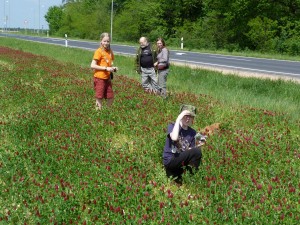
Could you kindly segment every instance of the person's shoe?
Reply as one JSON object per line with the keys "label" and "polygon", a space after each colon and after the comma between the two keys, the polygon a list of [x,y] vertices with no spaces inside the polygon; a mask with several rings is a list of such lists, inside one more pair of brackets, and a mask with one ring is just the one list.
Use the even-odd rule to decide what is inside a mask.
{"label": "person's shoe", "polygon": [[182,179],[183,178],[178,178],[174,179],[174,181],[177,186],[181,186],[183,182]]}
{"label": "person's shoe", "polygon": [[163,100],[167,100],[168,98],[168,96],[166,95],[161,95],[161,96]]}

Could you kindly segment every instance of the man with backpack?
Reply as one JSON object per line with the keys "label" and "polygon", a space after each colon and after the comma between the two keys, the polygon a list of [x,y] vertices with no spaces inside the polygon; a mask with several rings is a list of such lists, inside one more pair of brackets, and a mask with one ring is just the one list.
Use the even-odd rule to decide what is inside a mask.
{"label": "man with backpack", "polygon": [[152,47],[151,43],[149,43],[146,37],[141,37],[139,41],[140,45],[141,46],[137,49],[136,60],[136,70],[140,75],[141,73],[141,84],[145,91],[150,92],[157,93],[159,90],[158,82],[158,78],[154,65],[156,63],[157,59],[157,51],[155,47]]}

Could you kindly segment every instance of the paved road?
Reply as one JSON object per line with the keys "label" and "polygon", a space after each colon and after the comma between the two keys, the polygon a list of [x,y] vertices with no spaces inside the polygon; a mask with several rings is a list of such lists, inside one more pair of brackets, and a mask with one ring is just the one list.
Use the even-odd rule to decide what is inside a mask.
{"label": "paved road", "polygon": [[[170,60],[174,63],[181,63],[187,65],[193,65],[212,68],[229,70],[238,72],[239,71],[249,73],[262,74],[260,75],[266,74],[278,77],[284,77],[289,79],[300,80],[300,62],[298,61],[278,60],[264,59],[249,57],[232,56],[216,54],[210,54],[176,50],[172,50],[170,53]],[[67,43],[65,39],[54,38],[36,37],[13,34],[0,34],[0,36],[7,36],[26,40],[45,43],[64,46]],[[68,46],[85,49],[93,51],[99,46],[99,42],[95,42],[74,40],[68,40]],[[137,46],[117,45],[112,44],[112,48],[116,54],[121,54],[134,56],[136,51]]]}

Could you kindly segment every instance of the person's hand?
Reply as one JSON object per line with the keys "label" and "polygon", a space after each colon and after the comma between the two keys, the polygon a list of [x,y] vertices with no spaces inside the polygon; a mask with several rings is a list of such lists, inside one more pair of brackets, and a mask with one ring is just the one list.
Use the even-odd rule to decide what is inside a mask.
{"label": "person's hand", "polygon": [[181,121],[182,120],[184,116],[189,115],[191,115],[191,112],[187,110],[183,110],[179,115],[177,118],[178,121]]}
{"label": "person's hand", "polygon": [[207,136],[205,135],[200,134],[202,133],[197,133],[195,136],[196,147],[200,147],[206,144],[206,142]]}
{"label": "person's hand", "polygon": [[113,67],[108,67],[107,66],[106,71],[111,72],[113,72]]}
{"label": "person's hand", "polygon": [[107,67],[107,69],[106,70],[110,72],[117,72],[118,71],[118,67]]}

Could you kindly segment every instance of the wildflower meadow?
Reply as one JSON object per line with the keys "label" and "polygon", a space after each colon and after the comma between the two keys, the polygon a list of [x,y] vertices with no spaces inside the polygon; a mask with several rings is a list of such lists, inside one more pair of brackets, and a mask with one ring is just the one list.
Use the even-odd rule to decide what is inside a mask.
{"label": "wildflower meadow", "polygon": [[[291,120],[287,114],[251,107],[237,107],[226,105],[207,95],[198,95],[187,92],[172,92],[166,101],[155,95],[144,93],[138,81],[121,74],[114,75],[113,86],[115,93],[115,101],[112,108],[96,111],[94,105],[94,93],[92,81],[92,71],[88,68],[6,47],[0,47],[0,206],[0,224],[191,224],[300,224],[300,149],[299,145],[300,121]],[[183,103],[196,105],[198,112],[193,127],[199,131],[206,126],[217,122],[221,124],[221,128],[207,139],[207,143],[202,148],[203,160],[199,171],[193,176],[187,173],[183,177],[183,185],[179,187],[166,177],[162,162],[162,153],[165,140],[167,124],[175,120],[179,112],[179,106]]]}

